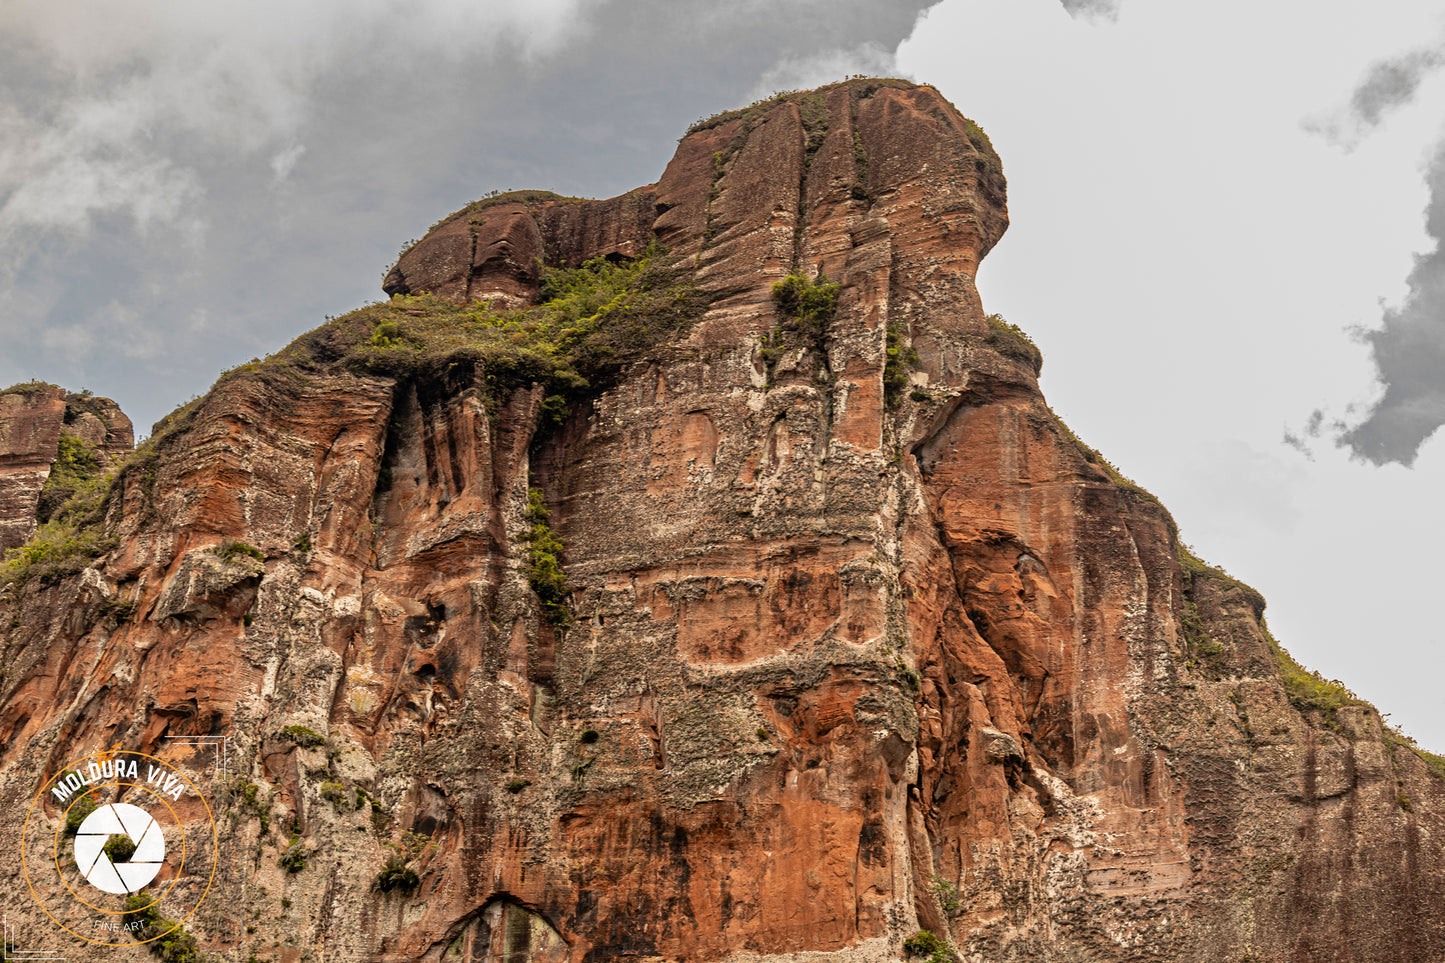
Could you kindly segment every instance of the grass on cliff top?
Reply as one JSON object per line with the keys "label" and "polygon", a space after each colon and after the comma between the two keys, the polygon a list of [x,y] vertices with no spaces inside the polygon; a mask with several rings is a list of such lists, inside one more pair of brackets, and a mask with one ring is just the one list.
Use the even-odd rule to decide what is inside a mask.
{"label": "grass on cliff top", "polygon": [[[706,118],[701,118],[688,127],[684,136],[716,128],[732,120],[741,119],[749,122],[748,126],[760,119],[763,113],[782,103],[797,102],[804,114],[805,126],[813,136],[815,124],[809,120],[810,101],[816,101],[827,92],[840,87],[847,87],[860,99],[867,99],[883,88],[910,89],[922,86],[938,91],[930,85],[921,85],[904,79],[871,77],[855,75],[846,80],[807,90],[782,90],[760,99],[745,107],[725,111]],[[995,173],[1002,173],[1002,162],[991,141],[980,125],[965,116],[947,98],[941,98],[964,119],[966,137],[982,159],[983,168]],[[816,148],[810,136],[810,145]],[[821,136],[815,144],[821,145]]]}
{"label": "grass on cliff top", "polygon": [[[1257,590],[1230,575],[1226,571],[1201,560],[1184,542],[1178,542],[1178,558],[1188,591],[1198,579],[1208,579],[1220,582],[1241,592],[1254,609],[1261,630],[1271,650],[1282,686],[1291,705],[1303,712],[1312,710],[1321,712],[1327,727],[1338,728],[1335,716],[1337,710],[1349,706],[1364,706],[1384,721],[1378,708],[1355,693],[1339,680],[1326,679],[1318,670],[1310,670],[1297,661],[1274,637],[1262,615],[1266,601]],[[1419,757],[1436,777],[1445,780],[1445,757],[1424,750],[1410,737],[1387,725],[1382,725],[1386,745],[1407,749]],[[1185,634],[1190,635],[1194,603],[1186,601]]]}
{"label": "grass on cliff top", "polygon": [[1042,353],[1030,336],[1019,326],[1006,321],[1001,314],[994,313],[986,317],[989,329],[983,340],[988,345],[1004,356],[1027,364],[1037,377],[1041,372],[1043,359]]}
{"label": "grass on cliff top", "polygon": [[[1267,603],[1261,593],[1223,570],[1202,560],[1181,540],[1177,545],[1177,556],[1187,595],[1192,595],[1195,584],[1201,580],[1215,581],[1239,592],[1250,605],[1272,652],[1287,697],[1292,705],[1301,710],[1322,710],[1330,720],[1336,709],[1350,705],[1372,706],[1338,681],[1325,679],[1319,672],[1309,670],[1296,661],[1273,636],[1262,616]],[[1193,602],[1186,600],[1186,604],[1192,616]],[[1186,618],[1186,635],[1191,628]]]}
{"label": "grass on cliff top", "polygon": [[1177,524],[1168,510],[1156,496],[1124,475],[1099,452],[1083,442],[1053,410],[1045,405],[1055,423],[1065,436],[1077,449],[1086,461],[1099,467],[1107,474],[1114,483],[1127,492],[1142,499],[1153,503],[1163,514],[1172,542],[1179,544],[1179,532]]}
{"label": "grass on cliff top", "polygon": [[425,233],[429,234],[452,220],[465,215],[478,213],[492,207],[508,204],[522,204],[533,207],[549,202],[565,204],[581,203],[592,199],[562,195],[545,190],[524,189],[507,191],[493,191],[436,221]]}
{"label": "grass on cliff top", "polygon": [[574,269],[548,269],[544,274],[538,306],[498,311],[485,302],[462,304],[427,294],[393,297],[331,320],[264,361],[255,361],[228,372],[223,378],[253,375],[282,381],[304,379],[307,373],[340,368],[358,373],[405,378],[442,375],[461,366],[483,370],[491,402],[512,388],[538,383],[547,387],[549,412],[556,415],[567,401],[686,328],[706,310],[709,301],[665,250],[653,243],[635,262],[616,262],[597,257]]}
{"label": "grass on cliff top", "polygon": [[1197,579],[1205,578],[1223,583],[1241,592],[1249,602],[1257,617],[1261,616],[1266,606],[1266,601],[1261,593],[1252,587],[1228,574],[1224,569],[1209,564],[1198,557],[1186,543],[1179,541],[1177,545],[1177,556],[1187,587]]}
{"label": "grass on cliff top", "polygon": [[881,88],[909,89],[921,86],[911,81],[895,78],[878,78],[856,75],[845,80],[809,90],[782,90],[760,99],[745,107],[725,111],[706,118],[701,118],[690,126],[684,136],[718,127],[734,119],[755,117],[777,105],[799,99],[805,96],[822,94],[839,87],[847,87],[857,93],[860,98],[870,97]]}
{"label": "grass on cliff top", "polygon": [[0,396],[15,394],[26,396],[32,395],[48,389],[61,388],[57,385],[36,379],[15,384],[0,390]]}

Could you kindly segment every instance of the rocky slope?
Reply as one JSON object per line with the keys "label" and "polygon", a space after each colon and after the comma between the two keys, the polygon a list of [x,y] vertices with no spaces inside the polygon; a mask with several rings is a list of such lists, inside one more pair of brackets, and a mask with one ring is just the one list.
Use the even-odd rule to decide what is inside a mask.
{"label": "rocky slope", "polygon": [[97,465],[110,465],[130,452],[133,444],[132,425],[112,400],[84,394],[69,393],[56,386],[37,382],[19,385],[0,391],[0,552],[20,546],[33,534],[38,524],[37,513],[48,514],[40,507],[42,492],[60,453],[63,435],[98,454]]}
{"label": "rocky slope", "polygon": [[[0,794],[17,813],[67,761],[108,746],[172,759],[208,788],[220,830],[210,895],[186,924],[206,952],[231,960],[895,960],[920,929],[946,940],[933,957],[986,961],[1436,961],[1445,942],[1445,781],[1371,709],[1292,665],[1267,635],[1259,595],[1183,552],[1168,512],[1076,439],[1043,402],[1034,346],[981,307],[973,275],[1006,226],[1004,177],[989,141],[931,87],[859,80],[721,115],[690,130],[658,182],[605,202],[534,193],[489,198],[443,221],[400,260],[384,282],[394,301],[320,328],[271,360],[233,373],[169,420],[123,470],[98,510],[108,539],[81,571],[41,579],[13,569],[0,616],[5,641]],[[626,292],[557,322],[497,312],[558,296],[556,277],[609,277],[637,259],[674,261],[639,314]],[[40,942],[60,942],[17,872],[0,877],[8,908]],[[99,949],[71,939],[68,959],[147,958],[146,948]],[[167,908],[201,888],[183,873]]]}

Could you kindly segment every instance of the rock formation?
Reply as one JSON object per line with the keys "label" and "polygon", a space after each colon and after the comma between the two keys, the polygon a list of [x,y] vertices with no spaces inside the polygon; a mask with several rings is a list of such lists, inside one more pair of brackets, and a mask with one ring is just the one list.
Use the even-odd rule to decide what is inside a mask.
{"label": "rock formation", "polygon": [[[764,102],[693,127],[658,182],[605,202],[534,193],[488,198],[445,220],[401,258],[384,283],[394,302],[320,328],[271,360],[233,373],[162,425],[120,473],[101,509],[107,542],[79,571],[42,580],[14,572],[0,611],[4,643],[0,792],[18,813],[68,761],[110,746],[171,759],[209,788],[220,831],[210,895],[185,925],[205,951],[226,959],[559,961],[894,960],[938,937],[921,955],[977,961],[1436,961],[1445,943],[1445,781],[1367,705],[1298,669],[1267,635],[1258,594],[1187,555],[1167,511],[1077,440],[1043,402],[1034,346],[982,307],[973,276],[1007,225],[1002,168],[985,135],[932,88],[891,81],[855,81]],[[511,310],[554,294],[548,271],[617,266],[663,258],[707,303],[659,339],[644,329],[575,377],[557,346],[626,314],[621,294],[544,346],[507,356],[492,340],[467,348],[432,323],[440,302],[457,301],[455,331],[522,342],[541,322]],[[7,910],[37,942],[62,943],[16,873],[6,873]],[[99,949],[65,936],[67,959],[145,959],[145,948]],[[162,908],[197,892],[202,881],[184,877]]]}
{"label": "rock formation", "polygon": [[112,400],[84,394],[69,393],[56,386],[37,382],[18,385],[0,392],[0,553],[23,544],[35,531],[41,495],[59,451],[62,435],[67,435],[101,455],[101,460],[109,465],[130,452],[133,442],[132,425]]}

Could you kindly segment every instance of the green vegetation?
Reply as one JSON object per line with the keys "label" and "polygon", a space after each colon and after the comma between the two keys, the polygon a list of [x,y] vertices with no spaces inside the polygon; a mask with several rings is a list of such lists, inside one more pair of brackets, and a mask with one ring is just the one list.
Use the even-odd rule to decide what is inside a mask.
{"label": "green vegetation", "polygon": [[756,731],[756,737],[759,742],[765,742],[769,741],[769,731],[764,727],[760,726]]}
{"label": "green vegetation", "polygon": [[[87,791],[72,802],[67,811],[65,829],[66,835],[75,835],[85,818],[98,809],[101,804],[91,791]],[[67,771],[61,778],[68,775]]]}
{"label": "green vegetation", "polygon": [[853,118],[854,180],[850,190],[850,195],[852,199],[870,203],[875,199],[867,187],[868,167],[868,158],[866,149],[856,123],[856,107]]}
{"label": "green vegetation", "polygon": [[104,854],[113,862],[124,862],[129,860],[135,851],[135,844],[127,835],[112,834],[103,847]]}
{"label": "green vegetation", "polygon": [[1115,484],[1137,498],[1152,503],[1163,515],[1166,527],[1173,541],[1178,542],[1178,527],[1172,516],[1157,497],[1124,475],[1095,449],[1085,444],[1052,409],[1046,407],[1055,425],[1076,448],[1088,463],[1095,465],[1104,471]]}
{"label": "green vegetation", "polygon": [[589,728],[583,731],[580,737],[580,742],[584,744],[594,744],[599,740],[600,736],[597,730]]}
{"label": "green vegetation", "polygon": [[353,794],[349,792],[343,783],[335,781],[322,782],[319,788],[319,795],[332,804],[334,808],[340,812],[350,812],[353,808]]}
{"label": "green vegetation", "polygon": [[523,518],[529,523],[528,540],[529,544],[527,570],[529,584],[542,603],[544,613],[550,621],[557,625],[567,625],[572,619],[566,605],[568,590],[560,559],[565,546],[550,528],[550,515],[541,489],[530,488],[528,492],[528,505]]}
{"label": "green vegetation", "polygon": [[1183,608],[1180,621],[1191,668],[1202,668],[1214,678],[1219,677],[1228,669],[1225,646],[1209,636],[1199,615],[1197,597],[1199,583],[1205,579],[1233,589],[1242,595],[1250,606],[1256,618],[1261,617],[1265,607],[1264,597],[1250,586],[1234,578],[1222,569],[1208,564],[1197,557],[1185,542],[1176,541],[1176,552],[1182,575]]}
{"label": "green vegetation", "polygon": [[47,521],[40,526],[28,542],[8,552],[0,564],[0,587],[13,584],[23,585],[34,579],[42,585],[52,585],[68,575],[83,569],[116,546],[119,540],[105,534],[102,524],[110,481],[105,474],[77,481],[64,503],[55,508]]}
{"label": "green vegetation", "polygon": [[136,601],[119,598],[112,598],[103,603],[100,608],[99,613],[102,618],[113,620],[116,625],[128,623],[133,621],[137,605]]}
{"label": "green vegetation", "polygon": [[1412,749],[1426,764],[1432,774],[1445,781],[1445,757],[1419,748],[1413,745]]}
{"label": "green vegetation", "polygon": [[917,692],[921,690],[921,681],[917,672],[908,666],[901,657],[896,660],[896,668],[899,676],[912,691]]}
{"label": "green vegetation", "polygon": [[199,963],[203,959],[195,937],[187,932],[180,922],[162,917],[152,896],[141,894],[127,896],[123,920],[127,927],[140,926],[128,930],[133,937],[146,944],[152,953],[158,956],[163,963]]}
{"label": "green vegetation", "polygon": [[522,778],[514,778],[507,783],[505,787],[507,791],[512,794],[516,794],[521,792],[532,784],[530,780]]}
{"label": "green vegetation", "polygon": [[1188,589],[1197,579],[1205,578],[1222,583],[1242,593],[1250,604],[1257,617],[1262,614],[1266,606],[1265,599],[1257,590],[1233,577],[1221,568],[1208,564],[1195,555],[1187,544],[1180,541],[1177,546],[1178,556],[1182,574]]}
{"label": "green vegetation", "polygon": [[[540,382],[546,388],[543,417],[558,420],[572,400],[606,384],[624,364],[643,358],[703,314],[709,301],[654,243],[636,261],[617,263],[599,257],[576,268],[545,271],[539,306],[496,312],[485,304],[460,305],[427,295],[399,296],[330,320],[264,361],[254,361],[221,375],[217,387],[239,378],[256,378],[285,393],[301,390],[315,373],[345,369],[362,374],[444,378],[468,386],[479,371],[485,384],[484,400],[494,414],[510,390]],[[9,552],[0,563],[0,586],[53,583],[90,565],[118,545],[118,539],[106,533],[103,523],[108,507],[122,492],[141,501],[144,524],[160,516],[154,493],[163,457],[192,427],[203,403],[195,398],[156,423],[151,436],[107,479],[96,454],[68,435],[53,484],[46,496],[47,519],[28,543]],[[552,195],[496,195],[468,208],[475,213],[493,204],[515,201],[565,200]],[[243,555],[265,559],[258,549],[240,543],[217,553],[231,561]],[[48,386],[36,383],[8,389],[15,394],[37,391]],[[292,548],[308,552],[311,538],[304,533]]]}
{"label": "green vegetation", "polygon": [[261,797],[259,786],[242,777],[238,777],[230,786],[232,798],[239,800],[242,806],[258,818],[260,825],[260,835],[264,836],[269,831],[271,810],[270,803]]}
{"label": "green vegetation", "polygon": [[290,874],[297,874],[306,868],[308,859],[311,854],[297,839],[293,838],[288,846],[282,853],[278,859],[278,865]]}
{"label": "green vegetation", "polygon": [[109,506],[125,492],[136,492],[145,503],[143,521],[153,520],[158,514],[153,495],[162,450],[174,444],[192,424],[200,407],[200,399],[193,399],[156,423],[148,440],[140,445],[111,473],[102,468],[90,475],[92,455],[97,462],[100,456],[77,439],[62,442],[63,461],[52,499],[69,490],[64,502],[55,507],[27,543],[8,552],[0,563],[0,588],[10,585],[24,586],[33,580],[42,586],[52,585],[83,569],[116,547],[119,538],[106,534],[104,523]]}
{"label": "green vegetation", "polygon": [[946,942],[927,930],[921,930],[905,940],[903,946],[906,955],[910,957],[926,957],[926,963],[949,963],[953,958]]}
{"label": "green vegetation", "polygon": [[934,874],[929,890],[938,898],[941,907],[949,916],[954,914],[960,909],[960,902],[957,886],[950,881]]}
{"label": "green vegetation", "polygon": [[986,319],[990,329],[984,338],[984,342],[1004,356],[1024,363],[1029,366],[1036,376],[1041,373],[1043,359],[1041,351],[1027,334],[1019,327],[1006,321],[1000,314],[990,314]]}
{"label": "green vegetation", "polygon": [[811,342],[818,343],[826,336],[827,326],[836,309],[840,288],[839,284],[829,282],[822,273],[814,280],[802,275],[792,274],[773,285],[772,296],[784,317],[781,328],[787,331],[798,331]]}
{"label": "green vegetation", "polygon": [[31,380],[13,385],[0,391],[0,396],[14,394],[24,396],[29,396],[48,389],[58,389],[60,386],[33,378]]}
{"label": "green vegetation", "polygon": [[1319,710],[1324,712],[1327,721],[1332,721],[1335,711],[1344,706],[1354,705],[1371,706],[1337,680],[1327,680],[1316,671],[1307,670],[1282,647],[1269,631],[1267,626],[1261,620],[1261,627],[1273,653],[1287,697],[1292,705],[1301,710]]}
{"label": "green vegetation", "polygon": [[409,895],[420,886],[420,875],[407,864],[425,854],[434,846],[431,837],[407,830],[397,839],[385,845],[391,852],[384,867],[376,877],[377,888],[383,892],[397,891]]}
{"label": "green vegetation", "polygon": [[[447,223],[464,215],[473,215],[473,223],[477,223],[475,216],[492,207],[508,204],[522,204],[532,208],[537,208],[548,202],[567,204],[585,202],[587,198],[560,195],[550,191],[527,189],[508,191],[493,191],[440,219],[427,230],[428,234]],[[398,255],[397,261],[417,242],[413,241],[404,247]]]}
{"label": "green vegetation", "polygon": [[60,509],[83,489],[88,487],[105,489],[105,457],[67,429],[61,428],[56,458],[40,494],[35,516],[41,524],[50,521]]}
{"label": "green vegetation", "polygon": [[218,546],[212,546],[208,551],[226,562],[233,562],[242,557],[247,557],[264,562],[266,557],[263,551],[240,540],[227,538]]}
{"label": "green vegetation", "polygon": [[381,892],[391,892],[395,891],[407,895],[414,893],[420,884],[420,876],[412,869],[404,865],[399,865],[390,862],[379,872],[376,878],[376,885]]}
{"label": "green vegetation", "polygon": [[776,92],[745,107],[727,111],[697,121],[687,129],[686,135],[717,128],[735,119],[754,122],[774,106],[790,101],[800,100],[807,96],[821,97],[829,91],[841,86],[848,86],[859,99],[866,99],[881,89],[887,87],[907,89],[916,85],[910,81],[891,78],[874,78],[855,76],[847,80],[824,86],[812,91],[785,90]]}
{"label": "green vegetation", "polygon": [[886,329],[886,356],[883,378],[885,405],[890,407],[897,403],[904,389],[908,387],[910,371],[920,363],[920,359],[905,331],[904,325],[898,322],[890,322]]}
{"label": "green vegetation", "polygon": [[786,350],[795,347],[812,348],[821,360],[825,355],[828,326],[837,307],[840,285],[829,281],[821,273],[815,280],[798,274],[792,274],[772,286],[773,299],[783,317],[779,325],[761,338],[761,355],[771,384],[773,369]]}
{"label": "green vegetation", "polygon": [[281,732],[282,736],[301,748],[315,748],[324,744],[326,737],[306,726],[297,724],[286,726]]}
{"label": "green vegetation", "polygon": [[981,165],[980,170],[997,174],[1002,172],[1001,160],[987,135],[979,125],[970,119],[965,118],[965,132],[971,144],[981,155]]}
{"label": "green vegetation", "polygon": [[590,260],[577,268],[546,270],[537,307],[495,311],[486,303],[459,304],[425,294],[397,297],[356,310],[305,335],[265,361],[242,366],[222,378],[259,377],[282,387],[303,384],[309,372],[340,367],[359,373],[406,378],[454,379],[458,385],[470,385],[475,371],[484,375],[484,399],[494,414],[510,390],[540,382],[548,390],[544,411],[555,418],[570,400],[612,378],[622,365],[642,357],[702,315],[709,302],[654,243],[635,261],[616,263],[603,257]]}

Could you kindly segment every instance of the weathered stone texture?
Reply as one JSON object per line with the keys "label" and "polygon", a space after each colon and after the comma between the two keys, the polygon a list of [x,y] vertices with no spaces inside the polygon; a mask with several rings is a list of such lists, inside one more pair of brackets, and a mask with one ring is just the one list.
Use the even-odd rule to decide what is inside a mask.
{"label": "weathered stone texture", "polygon": [[70,393],[56,386],[36,384],[16,386],[0,394],[0,553],[24,543],[36,529],[37,503],[57,454],[61,430],[68,431],[113,461],[129,452],[134,443],[131,422],[110,399]]}
{"label": "weathered stone texture", "polygon": [[[533,251],[552,265],[639,254],[653,234],[688,261],[717,300],[664,357],[635,365],[546,434],[536,431],[542,389],[519,390],[491,408],[470,368],[408,381],[334,374],[286,383],[236,377],[221,384],[160,447],[153,476],[132,472],[111,519],[122,545],[83,575],[0,604],[5,634],[0,796],[19,805],[49,766],[99,744],[162,751],[199,768],[204,758],[160,743],[162,735],[229,733],[232,762],[271,804],[269,833],[232,794],[219,793],[231,868],[190,926],[212,950],[294,959],[539,961],[900,960],[903,939],[923,927],[947,937],[967,961],[1435,961],[1444,942],[1443,784],[1365,708],[1303,713],[1288,702],[1253,597],[1223,578],[1182,578],[1172,520],[1153,498],[1113,478],[1044,405],[1032,366],[996,351],[973,278],[1006,226],[1002,181],[956,111],[931,88],[858,82],[784,100],[689,133],[658,183],[609,201],[503,203],[447,221],[400,260],[387,289],[526,301],[536,290]],[[823,342],[798,341],[770,363],[758,340],[779,326],[771,285],[791,271],[819,272],[842,284],[838,308]],[[565,549],[573,622],[546,620],[525,574],[528,487],[542,490]],[[381,894],[373,881],[402,829],[430,835],[415,895]],[[292,818],[312,864],[290,878],[275,863]],[[889,347],[918,350],[899,398],[884,392]],[[225,562],[208,549],[241,538],[266,556]],[[327,735],[327,746],[303,749],[280,735],[300,723]],[[322,797],[329,781],[368,793],[359,808]],[[18,881],[0,879],[13,915],[27,912]],[[131,622],[101,616],[113,598],[135,604]],[[1215,647],[1199,662],[1184,618]]]}

